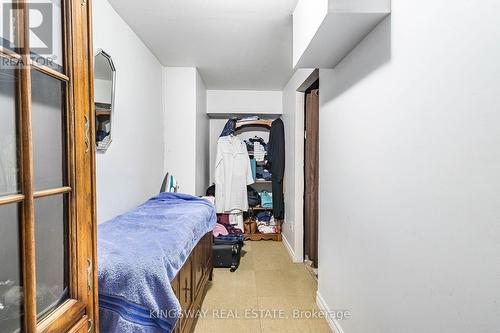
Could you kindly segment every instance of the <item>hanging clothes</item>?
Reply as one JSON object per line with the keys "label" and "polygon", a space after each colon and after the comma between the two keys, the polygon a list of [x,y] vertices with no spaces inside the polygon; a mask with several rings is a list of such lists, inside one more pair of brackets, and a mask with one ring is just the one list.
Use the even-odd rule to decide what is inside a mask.
{"label": "hanging clothes", "polygon": [[236,119],[229,119],[226,123],[220,135],[220,137],[232,135],[234,133],[236,126]]}
{"label": "hanging clothes", "polygon": [[250,159],[252,174],[252,178],[253,176],[254,181],[256,181],[256,173],[257,165],[256,160],[252,158],[253,159]]}
{"label": "hanging clothes", "polygon": [[234,135],[220,137],[218,141],[215,170],[215,185],[216,208],[219,213],[236,210],[248,211],[247,185],[253,184],[254,181],[249,156],[247,152],[246,147],[242,140]]}
{"label": "hanging clothes", "polygon": [[279,118],[272,122],[271,127],[268,147],[269,170],[272,175],[272,184],[273,214],[276,219],[284,219],[284,204],[283,181],[285,166],[285,142],[284,125],[282,120]]}
{"label": "hanging clothes", "polygon": [[244,230],[244,225],[243,212],[239,210],[235,210],[235,211],[230,212],[229,216],[230,224],[239,229],[242,231]]}
{"label": "hanging clothes", "polygon": [[254,142],[254,159],[258,162],[264,162],[265,158],[266,152],[263,145],[259,142]]}

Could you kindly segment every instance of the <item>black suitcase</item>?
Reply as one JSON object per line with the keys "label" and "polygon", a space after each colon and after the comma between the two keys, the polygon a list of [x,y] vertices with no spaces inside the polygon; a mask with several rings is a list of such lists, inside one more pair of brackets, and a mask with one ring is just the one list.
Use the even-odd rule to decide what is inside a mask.
{"label": "black suitcase", "polygon": [[213,263],[214,267],[221,268],[230,268],[230,271],[233,272],[238,268],[240,262],[241,254],[242,242],[238,241],[216,241],[213,247]]}

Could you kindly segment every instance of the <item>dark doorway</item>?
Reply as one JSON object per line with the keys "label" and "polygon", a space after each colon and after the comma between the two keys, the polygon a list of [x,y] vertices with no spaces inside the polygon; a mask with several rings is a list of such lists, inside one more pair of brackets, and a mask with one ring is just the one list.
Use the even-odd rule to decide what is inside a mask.
{"label": "dark doorway", "polygon": [[305,97],[304,122],[305,126],[304,143],[304,235],[304,260],[309,260],[312,267],[317,269],[318,265],[318,199],[319,171],[319,80],[316,80],[305,92]]}

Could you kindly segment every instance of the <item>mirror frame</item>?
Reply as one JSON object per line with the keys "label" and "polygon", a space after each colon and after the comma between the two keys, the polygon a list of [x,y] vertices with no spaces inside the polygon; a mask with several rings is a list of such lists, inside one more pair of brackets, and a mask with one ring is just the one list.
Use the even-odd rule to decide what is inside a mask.
{"label": "mirror frame", "polygon": [[[110,116],[111,126],[110,139],[108,143],[105,147],[98,147],[96,141],[96,151],[100,153],[105,153],[110,146],[113,140],[113,127],[115,108],[115,101],[116,79],[116,68],[114,64],[113,60],[110,54],[102,49],[98,48],[95,53],[94,58],[94,63],[97,56],[101,55],[105,57],[108,61],[111,67],[112,73],[112,77],[113,83],[112,81],[111,104],[111,112]],[[96,102],[94,97],[93,103],[94,107]],[[94,90],[95,88],[95,82],[94,84]],[[94,69],[95,71],[95,64]],[[97,117],[97,115],[94,116]]]}

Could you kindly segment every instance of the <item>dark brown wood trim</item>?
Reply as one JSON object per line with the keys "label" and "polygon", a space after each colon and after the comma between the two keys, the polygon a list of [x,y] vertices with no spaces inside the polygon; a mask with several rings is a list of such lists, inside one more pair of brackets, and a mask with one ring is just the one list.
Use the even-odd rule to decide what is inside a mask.
{"label": "dark brown wood trim", "polygon": [[17,28],[19,32],[18,38],[23,42],[17,44],[22,45],[21,52],[21,67],[19,70],[19,93],[18,93],[20,112],[21,126],[21,169],[22,191],[25,197],[23,204],[21,229],[22,239],[23,277],[24,305],[24,331],[28,333],[34,333],[36,328],[36,266],[35,243],[34,207],[33,188],[33,168],[32,161],[33,157],[32,142],[31,93],[31,69],[29,53],[29,32],[28,28],[29,16],[28,5],[27,0],[18,0],[17,4],[19,7],[17,19]]}
{"label": "dark brown wood trim", "polygon": [[74,231],[72,236],[78,239],[74,263],[78,268],[77,272],[74,277],[77,285],[72,291],[74,297],[83,301],[87,305],[86,313],[91,331],[98,331],[97,310],[97,258],[95,246],[96,239],[95,200],[95,179],[94,175],[95,157],[93,98],[92,86],[93,82],[93,49],[91,41],[91,9],[92,5],[91,1],[76,1],[65,0],[69,2],[68,11],[69,19],[67,27],[71,41],[67,49],[71,58],[68,62],[68,72],[71,79],[71,90],[74,115],[72,122],[74,129],[74,171],[77,176],[74,181],[73,188],[76,219],[79,223],[74,226]]}
{"label": "dark brown wood trim", "polygon": [[0,197],[0,205],[4,205],[9,204],[16,203],[20,202],[24,200],[25,196],[21,194],[13,194],[15,195],[10,195],[2,197]]}
{"label": "dark brown wood trim", "polygon": [[[201,239],[192,251],[181,269],[172,281],[172,287],[181,304],[182,310],[192,314],[201,307],[208,283],[211,279],[213,269],[212,250],[213,237],[211,231]],[[177,333],[185,333],[192,332],[196,322],[196,318],[189,316],[178,319],[174,332]],[[202,276],[197,279],[198,266],[201,266]],[[187,277],[189,281],[189,286],[185,285]],[[186,293],[186,287],[189,291]]]}
{"label": "dark brown wood trim", "polygon": [[103,115],[109,115],[107,116],[111,115],[111,110],[95,110],[95,114],[98,116]]}
{"label": "dark brown wood trim", "polygon": [[62,187],[60,188],[53,189],[38,191],[34,192],[34,197],[35,199],[44,197],[51,196],[55,195],[68,193],[72,191],[72,188],[70,187]]}
{"label": "dark brown wood trim", "polygon": [[89,75],[89,88],[90,120],[90,140],[92,144],[92,152],[90,155],[91,176],[90,183],[90,189],[92,194],[91,198],[92,202],[91,209],[91,217],[92,221],[91,226],[91,235],[92,243],[91,249],[92,255],[95,259],[93,263],[93,285],[96,286],[90,295],[92,302],[88,312],[92,318],[95,329],[98,333],[99,329],[98,288],[98,264],[97,260],[98,256],[97,249],[97,215],[96,192],[96,161],[95,146],[96,140],[95,136],[96,132],[95,124],[94,83],[94,59],[93,36],[93,11],[92,0],[88,0],[87,20],[88,24],[87,35],[88,43],[89,47],[87,51],[89,55],[89,61],[88,65]]}
{"label": "dark brown wood trim", "polygon": [[257,126],[271,127],[273,120],[269,119],[260,119],[258,120],[238,121],[237,121],[235,130],[238,130],[242,128],[242,127]]}
{"label": "dark brown wood trim", "polygon": [[272,184],[272,181],[270,180],[257,180],[256,179],[255,184]]}
{"label": "dark brown wood trim", "polygon": [[88,316],[84,315],[82,319],[69,330],[68,333],[85,333],[92,332],[91,328],[88,327],[89,323],[89,321]]}
{"label": "dark brown wood trim", "polygon": [[[63,13],[65,20],[63,26],[63,31],[65,44],[64,53],[64,66],[66,74],[70,79],[66,87],[67,98],[66,101],[67,129],[68,133],[75,133],[74,114],[73,76],[72,61],[72,41],[73,39],[71,25],[72,27],[72,13],[71,0],[63,0]],[[76,199],[78,192],[76,189],[70,197],[70,217],[69,226],[70,240],[69,245],[70,257],[69,264],[71,272],[78,272],[79,269],[85,269],[79,267],[77,258],[78,254],[77,237],[75,236],[77,228]],[[76,160],[76,141],[74,135],[69,135],[67,139],[67,164],[68,166],[67,173],[69,187],[75,190],[76,179],[75,158]],[[73,291],[78,289],[78,274],[72,274],[69,281],[70,297],[77,298],[77,294]]]}
{"label": "dark brown wood trim", "polygon": [[257,241],[264,240],[282,241],[282,234],[280,233],[255,233],[251,234],[245,234],[245,240]]}
{"label": "dark brown wood trim", "polygon": [[84,316],[85,312],[86,305],[82,302],[74,299],[69,299],[60,306],[53,312],[47,317],[40,322],[37,327],[37,333],[59,333],[66,332],[79,320]]}
{"label": "dark brown wood trim", "polygon": [[304,121],[305,134],[304,145],[304,206],[303,211],[304,233],[304,240],[303,249],[304,257],[307,256],[312,263],[312,267],[317,268],[318,252],[318,208],[319,168],[319,90],[316,88],[320,85],[318,80],[311,87],[306,90],[305,98]]}
{"label": "dark brown wood trim", "polygon": [[31,61],[31,66],[39,71],[52,77],[65,82],[69,82],[69,77],[64,74],[44,65],[42,65],[34,61]]}
{"label": "dark brown wood trim", "polygon": [[21,55],[18,54],[10,50],[5,48],[2,46],[0,46],[0,56],[2,57],[11,58],[19,60],[21,60]]}

